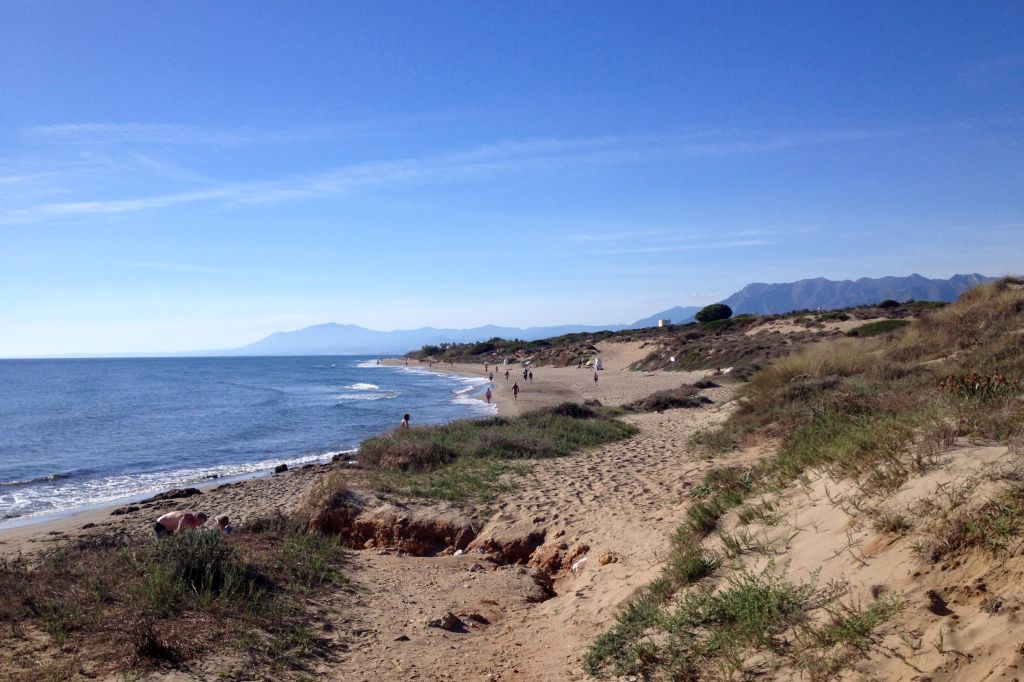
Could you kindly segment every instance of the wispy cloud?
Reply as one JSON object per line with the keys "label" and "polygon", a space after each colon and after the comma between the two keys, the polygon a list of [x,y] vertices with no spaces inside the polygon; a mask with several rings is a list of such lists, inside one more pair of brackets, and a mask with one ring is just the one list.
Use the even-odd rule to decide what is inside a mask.
{"label": "wispy cloud", "polygon": [[775,244],[768,231],[760,228],[738,230],[729,234],[711,233],[705,230],[697,232],[680,232],[681,228],[676,230],[660,229],[640,229],[633,231],[618,230],[611,232],[592,234],[573,234],[565,236],[567,240],[580,243],[592,255],[651,254],[696,251],[723,248],[734,248],[764,246]]}
{"label": "wispy cloud", "polygon": [[[5,210],[0,206],[0,223],[23,223],[78,216],[119,215],[197,203],[243,204],[274,203],[343,196],[359,189],[381,186],[435,184],[481,180],[500,175],[577,168],[591,168],[603,164],[626,164],[678,158],[693,158],[727,154],[753,154],[804,146],[907,134],[907,130],[853,130],[821,133],[726,136],[717,132],[557,139],[551,138],[502,141],[465,150],[426,156],[361,162],[309,174],[241,182],[203,182],[201,187],[150,196],[41,203]],[[188,128],[142,126],[136,133],[141,136],[163,132],[168,139],[188,137]],[[116,126],[110,129],[111,138],[131,136],[132,127]],[[84,126],[50,126],[45,130],[66,130],[70,136]],[[87,124],[84,129],[94,135],[107,129],[99,124]]]}
{"label": "wispy cloud", "polygon": [[773,245],[773,241],[762,239],[739,239],[717,240],[710,239],[706,241],[699,241],[695,240],[691,243],[675,243],[651,244],[643,246],[630,246],[621,248],[596,250],[591,253],[597,255],[627,255],[668,253],[698,251],[718,249],[756,247]]}
{"label": "wispy cloud", "polygon": [[317,126],[280,130],[251,127],[212,128],[185,124],[125,122],[121,123],[70,123],[31,127],[24,130],[25,136],[31,140],[53,144],[80,145],[113,145],[117,144],[166,145],[201,145],[234,146],[288,144],[341,139],[368,134],[377,130],[376,126],[358,124]]}
{"label": "wispy cloud", "polygon": [[126,261],[121,264],[129,268],[170,272],[196,273],[217,274],[231,274],[243,271],[235,269],[213,266],[209,266],[169,262],[147,261]]}
{"label": "wispy cloud", "polygon": [[976,63],[959,74],[960,81],[966,85],[977,86],[986,85],[1001,82],[1015,75],[1019,76],[1024,70],[1024,53],[1010,53]]}

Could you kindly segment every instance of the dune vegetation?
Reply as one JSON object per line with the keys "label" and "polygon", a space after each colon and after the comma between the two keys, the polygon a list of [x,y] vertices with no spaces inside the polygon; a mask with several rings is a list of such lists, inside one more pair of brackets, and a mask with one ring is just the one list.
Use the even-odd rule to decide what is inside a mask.
{"label": "dune vegetation", "polygon": [[[687,519],[677,531],[661,577],[641,590],[619,611],[615,625],[592,644],[584,664],[594,676],[637,674],[660,679],[731,678],[785,668],[815,679],[831,679],[872,650],[875,630],[901,611],[901,599],[893,593],[866,605],[843,599],[841,586],[786,582],[770,565],[756,572],[730,562],[759,541],[724,532],[720,522],[732,512],[739,524],[773,515],[772,504],[763,500],[815,471],[855,484],[857,493],[854,513],[873,514],[869,500],[893,494],[911,478],[933,470],[943,452],[961,443],[1002,444],[1019,453],[1024,445],[1024,280],[1008,278],[966,292],[955,304],[936,309],[908,325],[883,324],[884,333],[863,333],[806,347],[759,370],[739,392],[736,410],[720,428],[698,433],[692,444],[714,457],[758,443],[771,443],[771,454],[751,465],[716,468],[693,493]],[[975,506],[955,502],[923,514],[920,524],[899,513],[874,513],[874,530],[900,537],[914,531],[912,546],[924,562],[934,562],[973,551],[1006,552],[1024,539],[1024,483],[1011,479],[997,497]]]}
{"label": "dune vegetation", "polygon": [[[319,638],[306,619],[305,599],[323,590],[344,586],[344,550],[335,538],[305,531],[283,517],[270,517],[253,520],[228,537],[213,529],[170,536],[148,543],[121,535],[95,536],[29,557],[0,558],[0,612],[3,670],[12,673],[11,680],[74,679],[83,669],[94,675],[168,665],[181,666],[211,651],[238,654],[242,670],[302,670],[301,658],[315,648]],[[47,661],[43,669],[32,662],[39,659]]]}
{"label": "dune vegetation", "polygon": [[573,403],[563,404],[515,417],[496,417],[395,431],[364,441],[356,455],[360,462],[370,468],[373,487],[384,492],[452,501],[475,499],[491,500],[508,485],[502,481],[503,474],[522,472],[526,461],[567,455],[586,448],[627,438],[636,433],[636,428],[622,421],[612,418],[603,410]]}

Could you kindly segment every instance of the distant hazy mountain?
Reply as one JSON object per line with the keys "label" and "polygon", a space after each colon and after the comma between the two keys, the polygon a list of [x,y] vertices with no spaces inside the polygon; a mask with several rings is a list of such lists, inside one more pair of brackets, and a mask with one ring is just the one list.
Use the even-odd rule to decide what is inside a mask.
{"label": "distant hazy mountain", "polygon": [[656,326],[659,319],[670,319],[672,324],[680,324],[693,321],[695,315],[702,307],[684,307],[676,306],[672,308],[634,322],[629,328],[640,328]]}
{"label": "distant hazy mountain", "polygon": [[749,284],[723,301],[735,313],[776,314],[805,309],[832,309],[877,303],[888,298],[903,302],[909,299],[954,302],[963,291],[996,279],[978,274],[957,275],[945,280],[928,279],[916,273],[906,277],[863,278],[856,280],[833,281],[823,278],[808,279],[790,283],[769,284],[759,283]]}
{"label": "distant hazy mountain", "polygon": [[[353,325],[328,323],[288,332],[277,332],[243,348],[200,353],[206,355],[267,355],[402,354],[429,344],[484,341],[494,338],[533,340],[579,332],[613,331],[654,326],[658,319],[670,319],[674,325],[689,322],[700,308],[678,306],[627,325],[569,325],[525,328],[500,327],[492,325],[467,329],[440,329],[428,327],[413,330],[377,331]],[[904,301],[909,299],[953,301],[965,290],[995,279],[977,274],[955,276],[947,280],[931,280],[915,274],[908,277],[861,278],[855,281],[835,281],[819,278],[776,284],[750,284],[723,301],[737,313],[773,314],[802,309],[829,309],[876,303],[886,299]]]}
{"label": "distant hazy mountain", "polygon": [[569,325],[520,329],[492,325],[467,329],[438,329],[429,327],[411,330],[377,331],[357,326],[328,323],[288,332],[276,332],[255,343],[240,348],[218,353],[228,355],[318,355],[341,354],[401,354],[428,344],[484,341],[496,337],[508,339],[537,340],[569,333],[610,330],[615,331],[626,329],[625,325],[596,326],[592,325]]}

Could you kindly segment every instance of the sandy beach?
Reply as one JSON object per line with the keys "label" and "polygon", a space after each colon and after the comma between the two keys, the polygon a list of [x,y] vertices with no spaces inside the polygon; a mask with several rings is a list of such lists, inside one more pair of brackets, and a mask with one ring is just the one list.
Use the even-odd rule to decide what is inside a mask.
{"label": "sandy beach", "polygon": [[[524,531],[543,533],[551,547],[583,547],[575,558],[582,569],[553,571],[551,584],[538,588],[535,569],[513,564],[480,564],[483,555],[416,557],[378,547],[353,552],[347,574],[359,588],[357,596],[333,595],[318,606],[318,617],[334,624],[334,636],[345,643],[335,657],[317,663],[316,674],[324,679],[406,680],[419,679],[567,680],[579,678],[581,658],[589,641],[611,623],[616,606],[657,574],[672,531],[687,500],[686,493],[713,464],[688,450],[687,439],[695,430],[723,420],[729,410],[730,387],[705,390],[714,403],[703,408],[631,415],[625,418],[640,429],[633,438],[560,459],[536,462],[528,473],[509,480],[515,490],[484,509],[482,538]],[[88,533],[126,533],[145,543],[151,540],[153,519],[168,510],[185,509],[229,515],[235,523],[276,511],[287,512],[319,476],[340,464],[323,464],[254,479],[206,487],[201,495],[143,505],[124,515],[104,508],[48,522],[0,531],[0,552],[8,554],[55,546]],[[708,373],[630,372],[626,367],[647,352],[637,344],[606,343],[600,348],[606,364],[595,385],[592,369],[535,367],[533,382],[523,381],[519,366],[508,366],[510,377],[495,373],[492,396],[503,416],[567,401],[599,400],[606,405],[622,404],[703,377]],[[446,611],[477,614],[481,619],[465,634],[423,627],[425,619]],[[155,673],[147,679],[202,679],[217,672],[224,661],[203,662],[194,672]],[[482,377],[483,366],[456,365],[432,369]],[[359,487],[364,471],[350,469],[352,487]],[[516,381],[522,389],[516,399],[510,389]]]}
{"label": "sandy beach", "polygon": [[[171,510],[184,509],[204,512],[211,516],[226,514],[236,523],[242,523],[248,518],[286,511],[293,506],[315,479],[330,468],[331,464],[314,464],[279,474],[267,475],[226,484],[215,480],[194,486],[202,491],[202,495],[138,505],[143,496],[123,504],[111,505],[72,514],[54,519],[0,530],[0,554],[15,554],[55,545],[83,534],[121,532],[143,537],[151,536],[151,526],[157,516]],[[503,366],[492,384],[492,399],[501,415],[514,415],[569,400],[597,399],[608,405],[622,404],[703,376],[706,372],[688,373],[655,372],[642,374],[626,370],[626,366],[645,354],[636,344],[606,344],[602,349],[606,369],[599,373],[599,382],[594,384],[592,370],[572,368],[535,367],[533,382],[522,380],[520,365]],[[486,376],[482,365],[443,365],[437,362],[431,367],[413,361],[410,365],[438,372],[480,377]],[[114,510],[139,506],[137,511],[112,515]],[[518,381],[521,390],[516,400],[512,394],[512,385]],[[386,364],[403,365],[403,360],[386,360]],[[504,377],[505,368],[511,373],[508,381]],[[358,479],[359,473],[354,470],[351,475]]]}

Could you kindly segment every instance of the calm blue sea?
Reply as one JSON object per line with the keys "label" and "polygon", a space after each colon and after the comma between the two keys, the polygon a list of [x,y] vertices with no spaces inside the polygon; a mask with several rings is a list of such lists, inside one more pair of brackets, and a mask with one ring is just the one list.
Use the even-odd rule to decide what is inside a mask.
{"label": "calm blue sea", "polygon": [[414,426],[490,414],[493,409],[476,398],[486,385],[485,380],[444,375],[418,369],[377,365],[375,357],[312,357],[37,360],[0,361],[0,527],[24,522],[28,518],[58,514],[217,477],[259,474],[282,462],[294,465],[328,460],[336,453],[354,450],[362,440],[396,426],[404,412],[411,412]]}

